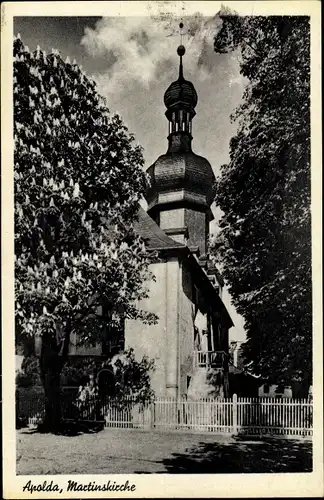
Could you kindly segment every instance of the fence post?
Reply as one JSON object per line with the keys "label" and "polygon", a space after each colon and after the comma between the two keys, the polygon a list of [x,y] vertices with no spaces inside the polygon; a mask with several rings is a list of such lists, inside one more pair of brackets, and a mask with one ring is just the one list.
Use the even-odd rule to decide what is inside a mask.
{"label": "fence post", "polygon": [[151,422],[150,423],[150,427],[153,429],[155,426],[155,400],[151,401],[150,402],[150,418]]}
{"label": "fence post", "polygon": [[237,394],[233,394],[233,433],[236,434],[238,433],[238,427],[237,410]]}

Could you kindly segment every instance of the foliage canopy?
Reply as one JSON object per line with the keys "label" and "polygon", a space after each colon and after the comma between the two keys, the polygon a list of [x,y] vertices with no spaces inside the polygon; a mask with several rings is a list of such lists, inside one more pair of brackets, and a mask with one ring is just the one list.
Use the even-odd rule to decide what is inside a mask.
{"label": "foliage canopy", "polygon": [[303,382],[307,386],[312,380],[311,218],[310,161],[310,30],[309,19],[305,17],[250,16],[246,17],[226,13],[219,15],[224,23],[215,38],[215,51],[222,54],[235,50],[240,59],[240,71],[246,82],[242,102],[232,117],[238,124],[237,135],[230,140],[230,163],[222,166],[221,175],[217,182],[216,202],[223,212],[219,233],[214,242],[214,253],[222,264],[224,275],[237,310],[244,317],[247,340],[245,347],[246,362],[253,372],[277,383]]}
{"label": "foliage canopy", "polygon": [[[146,293],[143,284],[146,277],[148,260],[144,244],[133,231],[132,224],[136,216],[139,200],[148,182],[142,169],[143,159],[140,147],[133,145],[133,138],[117,115],[110,115],[101,97],[97,94],[94,83],[88,79],[75,63],[64,62],[55,50],[48,55],[38,49],[31,54],[18,37],[14,43],[14,113],[15,153],[14,157],[15,193],[16,316],[18,330],[22,335],[38,333],[56,335],[58,322],[82,334],[84,341],[96,340],[104,330],[106,315],[96,315],[99,306],[110,313],[110,324],[118,327],[121,316],[132,317],[140,315],[134,306],[134,301]],[[150,319],[142,312],[142,319]]]}
{"label": "foliage canopy", "polygon": [[154,321],[153,314],[137,309],[137,300],[147,296],[146,281],[151,278],[148,268],[150,260],[143,240],[134,232],[133,225],[138,209],[138,203],[147,186],[147,178],[144,172],[142,151],[117,114],[110,114],[103,98],[98,95],[95,85],[75,62],[63,61],[58,52],[54,50],[48,55],[39,48],[31,53],[18,36],[13,45],[14,65],[13,81],[14,103],[15,251],[16,336],[18,343],[31,336],[41,339],[41,372],[43,381],[51,385],[53,391],[68,353],[71,336],[75,335],[82,344],[101,342],[122,329],[125,318],[139,319],[149,322]]}

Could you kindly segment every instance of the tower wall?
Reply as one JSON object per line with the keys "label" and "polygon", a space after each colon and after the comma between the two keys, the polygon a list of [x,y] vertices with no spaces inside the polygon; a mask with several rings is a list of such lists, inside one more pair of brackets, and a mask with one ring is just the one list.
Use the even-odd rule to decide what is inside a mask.
{"label": "tower wall", "polygon": [[161,210],[159,217],[159,224],[162,229],[166,231],[168,235],[178,241],[183,242],[186,240],[187,245],[190,247],[198,247],[201,256],[205,255],[207,251],[207,246],[209,231],[209,222],[208,213],[188,208],[173,208],[171,207],[168,209]]}
{"label": "tower wall", "polygon": [[187,208],[185,211],[185,224],[188,228],[188,246],[198,246],[201,255],[205,255],[207,251],[207,244],[209,232],[209,227],[208,214],[205,212],[203,212],[192,209]]}
{"label": "tower wall", "polygon": [[149,293],[149,298],[141,300],[138,304],[138,307],[156,314],[158,317],[158,323],[151,325],[144,324],[140,321],[136,320],[127,320],[125,324],[125,349],[133,348],[136,359],[139,361],[146,355],[150,359],[154,359],[155,365],[155,370],[151,375],[151,386],[157,395],[165,395],[166,368],[164,364],[166,344],[166,314],[167,314],[165,302],[166,294],[166,275],[167,268],[165,262],[155,263],[150,265],[150,270],[156,277],[155,283],[153,280],[148,283]]}
{"label": "tower wall", "polygon": [[137,320],[128,320],[125,325],[125,348],[133,348],[137,360],[141,360],[144,355],[155,361],[155,369],[151,376],[151,386],[157,396],[177,397],[179,374],[178,370],[179,340],[179,300],[180,268],[178,258],[170,258],[162,262],[151,264],[150,269],[157,279],[148,283],[149,289],[149,298],[139,302],[138,307],[156,314],[158,318],[157,325],[147,325]]}
{"label": "tower wall", "polygon": [[193,278],[190,270],[185,263],[180,263],[177,258],[172,258],[150,266],[157,280],[149,282],[149,299],[142,300],[138,305],[145,310],[155,313],[158,317],[157,325],[146,325],[137,320],[127,321],[125,327],[125,348],[134,348],[136,359],[141,360],[144,355],[155,360],[155,370],[151,375],[151,386],[157,397],[163,396],[176,398],[181,395],[187,394],[194,373],[193,359],[195,330],[194,332],[195,302],[193,291]]}
{"label": "tower wall", "polygon": [[159,224],[162,230],[167,230],[172,229],[181,228],[185,227],[185,208],[175,208],[177,209],[162,210],[159,215]]}
{"label": "tower wall", "polygon": [[180,306],[179,341],[180,347],[180,395],[187,394],[193,373],[193,362],[194,340],[194,309],[195,309],[193,293],[193,281],[190,271],[184,263],[181,268],[181,283]]}

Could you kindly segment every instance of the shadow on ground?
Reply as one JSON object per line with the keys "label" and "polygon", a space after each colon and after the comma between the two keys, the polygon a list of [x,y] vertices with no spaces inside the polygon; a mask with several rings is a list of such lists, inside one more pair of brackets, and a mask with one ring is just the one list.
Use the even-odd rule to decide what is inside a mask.
{"label": "shadow on ground", "polygon": [[164,459],[162,462],[168,473],[187,473],[191,474],[198,473],[255,473],[312,472],[312,443],[306,442],[270,438],[259,440],[243,440],[237,439],[236,442],[222,443],[208,443],[200,442],[198,446],[189,449],[183,454],[173,454],[172,458]]}
{"label": "shadow on ground", "polygon": [[23,431],[21,431],[21,434],[33,434],[37,433],[42,434],[51,434],[67,436],[77,436],[82,434],[86,434],[97,433],[104,429],[104,423],[99,423],[93,422],[89,423],[85,423],[78,421],[73,421],[69,422],[65,421],[54,431],[50,431],[42,424],[38,424],[37,428],[31,429],[27,428]]}

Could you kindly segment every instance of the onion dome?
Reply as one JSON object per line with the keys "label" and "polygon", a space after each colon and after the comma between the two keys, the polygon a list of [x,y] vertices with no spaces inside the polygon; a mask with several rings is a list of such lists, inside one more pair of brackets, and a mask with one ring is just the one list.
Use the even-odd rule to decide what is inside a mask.
{"label": "onion dome", "polygon": [[196,106],[198,101],[198,97],[194,86],[191,82],[184,79],[183,74],[182,56],[185,54],[185,48],[182,44],[177,48],[177,52],[180,57],[179,75],[178,79],[171,84],[166,91],[164,96],[164,100],[165,106],[169,109],[181,108],[182,109],[193,110]]}
{"label": "onion dome", "polygon": [[215,179],[211,165],[207,159],[192,152],[179,152],[169,153],[160,156],[153,165],[148,168],[147,172],[150,178],[151,184],[146,193],[146,199],[148,203],[148,211],[155,210],[161,205],[183,203],[201,207],[201,209],[205,209],[209,207],[213,200],[213,186]]}

